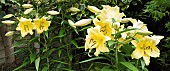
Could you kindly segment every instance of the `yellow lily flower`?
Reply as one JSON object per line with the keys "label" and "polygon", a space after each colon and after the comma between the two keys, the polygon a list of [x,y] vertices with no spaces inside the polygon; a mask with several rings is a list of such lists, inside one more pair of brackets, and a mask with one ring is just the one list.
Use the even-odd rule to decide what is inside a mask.
{"label": "yellow lily flower", "polygon": [[159,40],[163,39],[163,36],[154,36],[148,37],[150,36],[144,36],[143,38],[139,39],[139,42],[135,40],[132,40],[131,42],[136,48],[133,52],[131,56],[133,60],[135,57],[135,59],[139,59],[139,58],[143,57],[144,60],[146,65],[149,65],[150,61],[150,56],[153,57],[159,57],[160,53],[160,50],[155,46],[161,41]]}
{"label": "yellow lily flower", "polygon": [[34,25],[36,30],[38,34],[40,34],[44,31],[47,31],[49,26],[50,26],[51,21],[47,21],[45,17],[40,18],[42,19],[34,19]]}
{"label": "yellow lily flower", "polygon": [[103,9],[99,12],[101,12],[97,17],[102,21],[106,20],[107,19],[111,19],[113,18],[117,21],[115,22],[120,22],[123,16],[125,16],[125,14],[123,13],[119,13],[119,7],[118,6],[112,7],[108,5],[103,5]]}
{"label": "yellow lily flower", "polygon": [[95,26],[100,26],[101,28],[100,27],[100,32],[101,32],[105,35],[110,37],[111,39],[111,35],[114,29],[112,27],[112,20],[108,20],[100,21],[96,18],[92,20],[94,21],[93,22]]}
{"label": "yellow lily flower", "polygon": [[33,25],[31,21],[33,20],[30,19],[23,18],[19,19],[20,22],[19,23],[16,29],[16,30],[20,30],[21,32],[21,36],[24,37],[29,33],[32,35],[33,33],[32,29],[33,31]]}
{"label": "yellow lily flower", "polygon": [[96,48],[96,53],[95,51],[94,55],[97,56],[101,53],[99,52],[109,52],[109,49],[106,47],[105,42],[108,40],[110,40],[110,37],[103,35],[100,31],[100,26],[95,26],[97,27],[87,29],[87,31],[88,35],[86,35],[85,50],[85,52],[88,48],[89,50],[89,54],[93,48]]}

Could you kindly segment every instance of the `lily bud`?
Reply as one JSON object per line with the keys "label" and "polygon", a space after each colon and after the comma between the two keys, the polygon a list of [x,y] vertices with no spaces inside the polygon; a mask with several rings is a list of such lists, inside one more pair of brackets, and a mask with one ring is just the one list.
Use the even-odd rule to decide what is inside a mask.
{"label": "lily bud", "polygon": [[14,22],[16,21],[6,20],[1,22],[4,24],[10,25],[14,23],[16,23]]}
{"label": "lily bud", "polygon": [[99,13],[100,11],[101,10],[94,6],[88,6],[87,9],[94,13]]}
{"label": "lily bud", "polygon": [[81,11],[79,9],[75,7],[72,7],[68,9],[70,10],[68,11],[75,12]]}
{"label": "lily bud", "polygon": [[76,26],[75,26],[73,21],[69,20],[68,21],[69,25],[74,28],[76,28]]}
{"label": "lily bud", "polygon": [[92,19],[83,19],[79,21],[74,24],[74,26],[83,26],[87,25],[91,23]]}
{"label": "lily bud", "polygon": [[32,8],[28,8],[30,9],[26,9],[24,12],[24,14],[28,14],[34,9]]}
{"label": "lily bud", "polygon": [[26,8],[30,8],[34,5],[30,4],[23,4],[22,7]]}
{"label": "lily bud", "polygon": [[13,14],[8,14],[3,17],[4,19],[9,18],[13,16]]}
{"label": "lily bud", "polygon": [[137,34],[144,35],[150,35],[154,33],[149,31],[144,31],[140,30],[142,31],[137,31]]}
{"label": "lily bud", "polygon": [[60,13],[57,11],[48,11],[47,13],[51,15],[56,15]]}
{"label": "lily bud", "polygon": [[120,27],[120,23],[119,22],[115,22],[114,24],[113,22],[113,27],[114,29],[118,29]]}
{"label": "lily bud", "polygon": [[9,31],[4,35],[7,36],[12,36],[14,33],[14,31]]}

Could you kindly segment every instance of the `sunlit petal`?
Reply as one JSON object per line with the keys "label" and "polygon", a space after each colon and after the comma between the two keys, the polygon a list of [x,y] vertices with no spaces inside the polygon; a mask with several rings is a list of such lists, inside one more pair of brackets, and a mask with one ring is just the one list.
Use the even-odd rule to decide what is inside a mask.
{"label": "sunlit petal", "polygon": [[141,58],[144,54],[144,50],[139,48],[136,48],[133,52],[131,56],[133,60],[134,58],[137,59]]}
{"label": "sunlit petal", "polygon": [[144,54],[143,58],[146,65],[148,66],[150,62],[150,56],[146,54]]}

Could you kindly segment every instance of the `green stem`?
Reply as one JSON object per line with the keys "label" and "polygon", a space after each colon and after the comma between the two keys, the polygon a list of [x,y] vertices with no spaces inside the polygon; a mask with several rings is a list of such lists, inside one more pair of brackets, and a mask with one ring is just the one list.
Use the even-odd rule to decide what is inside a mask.
{"label": "green stem", "polygon": [[136,67],[138,68],[139,58],[136,63]]}
{"label": "green stem", "polygon": [[[47,44],[47,40],[45,34],[43,32],[44,44],[45,49],[48,49]],[[49,61],[50,63],[49,58],[48,56],[47,59],[46,57],[47,63],[48,71],[50,71],[50,66]]]}
{"label": "green stem", "polygon": [[118,69],[118,53],[117,44],[117,42],[115,46],[116,50],[115,52],[116,64],[115,64],[117,71]]}

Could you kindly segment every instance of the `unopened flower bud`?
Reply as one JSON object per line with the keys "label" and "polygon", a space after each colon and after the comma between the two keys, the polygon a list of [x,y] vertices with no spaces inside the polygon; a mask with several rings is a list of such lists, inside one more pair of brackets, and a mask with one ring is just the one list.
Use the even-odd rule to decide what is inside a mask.
{"label": "unopened flower bud", "polygon": [[76,26],[75,26],[73,21],[69,20],[68,21],[69,25],[74,28],[76,28]]}
{"label": "unopened flower bud", "polygon": [[14,22],[16,21],[6,20],[1,22],[4,24],[10,25],[14,23],[16,23]]}
{"label": "unopened flower bud", "polygon": [[83,19],[79,21],[74,24],[76,26],[83,26],[87,25],[91,23],[92,19]]}
{"label": "unopened flower bud", "polygon": [[94,13],[99,13],[100,11],[101,10],[94,6],[88,6],[87,9]]}
{"label": "unopened flower bud", "polygon": [[30,4],[23,4],[22,7],[26,8],[30,8],[34,5]]}
{"label": "unopened flower bud", "polygon": [[75,12],[81,11],[79,9],[75,7],[72,7],[68,9],[70,10],[68,11]]}
{"label": "unopened flower bud", "polygon": [[9,18],[13,16],[13,14],[8,14],[3,17],[4,19]]}
{"label": "unopened flower bud", "polygon": [[60,13],[57,11],[48,11],[47,13],[51,15],[56,15]]}
{"label": "unopened flower bud", "polygon": [[28,14],[34,9],[32,8],[28,8],[30,9],[26,9],[24,12],[24,14]]}
{"label": "unopened flower bud", "polygon": [[9,31],[4,35],[7,36],[12,36],[14,33],[14,31]]}

